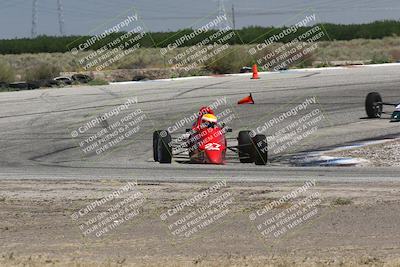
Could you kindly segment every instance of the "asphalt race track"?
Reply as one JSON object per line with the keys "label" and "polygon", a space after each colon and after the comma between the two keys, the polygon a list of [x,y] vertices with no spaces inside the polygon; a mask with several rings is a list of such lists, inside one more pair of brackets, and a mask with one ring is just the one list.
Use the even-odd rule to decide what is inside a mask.
{"label": "asphalt race track", "polygon": [[[211,179],[225,177],[236,181],[275,181],[314,178],[332,181],[352,181],[399,180],[398,169],[393,168],[323,167],[291,167],[288,160],[298,152],[320,149],[400,133],[400,124],[390,123],[388,119],[374,120],[365,119],[364,102],[367,93],[373,91],[381,92],[385,101],[400,101],[400,65],[394,65],[299,71],[290,71],[279,73],[263,73],[260,80],[250,80],[250,74],[201,78],[179,79],[171,81],[153,81],[90,87],[80,87],[0,93],[0,136],[1,140],[0,155],[0,179],[72,179],[131,178],[160,181],[166,180],[185,181]],[[281,153],[271,154],[271,162],[266,166],[256,166],[252,164],[241,164],[232,158],[225,166],[213,166],[197,165],[174,162],[170,165],[161,165],[152,161],[152,132],[157,129],[166,129],[185,117],[197,112],[199,108],[226,97],[227,104],[221,110],[229,108],[236,116],[227,126],[233,129],[232,138],[236,137],[239,130],[254,129],[271,119],[313,97],[318,101],[307,110],[318,108],[325,116],[315,133]],[[71,132],[93,119],[126,102],[130,98],[139,101],[129,107],[133,110],[140,109],[147,117],[139,123],[139,130],[113,147],[99,154],[85,154],[78,144],[102,129],[112,124],[112,120],[96,125],[92,132],[84,133],[73,139]],[[247,94],[251,91],[256,104],[239,106],[235,103]],[[284,123],[288,124],[295,120],[298,116],[286,118]],[[190,128],[188,124],[177,131],[183,133],[185,128]],[[267,136],[277,129],[266,130]]]}

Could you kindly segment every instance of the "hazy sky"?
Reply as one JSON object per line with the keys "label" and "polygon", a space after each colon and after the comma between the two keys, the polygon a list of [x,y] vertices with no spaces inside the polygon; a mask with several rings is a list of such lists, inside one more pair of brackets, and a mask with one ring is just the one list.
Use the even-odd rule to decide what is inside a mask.
{"label": "hazy sky", "polygon": [[[63,0],[66,34],[87,34],[92,30],[110,19],[114,18],[133,6],[137,9],[140,16],[149,30],[154,31],[163,31],[180,29],[190,26],[196,21],[217,11],[218,0]],[[277,26],[285,24],[303,11],[310,8],[314,10],[321,22],[348,23],[359,23],[385,19],[400,19],[400,0],[225,0],[225,7],[228,15],[231,15],[232,3],[235,7],[236,23],[237,28],[252,25],[268,26],[272,25]],[[32,16],[32,0],[0,0],[0,38],[30,37]],[[57,0],[38,0],[38,34],[58,35],[59,31],[57,11]]]}

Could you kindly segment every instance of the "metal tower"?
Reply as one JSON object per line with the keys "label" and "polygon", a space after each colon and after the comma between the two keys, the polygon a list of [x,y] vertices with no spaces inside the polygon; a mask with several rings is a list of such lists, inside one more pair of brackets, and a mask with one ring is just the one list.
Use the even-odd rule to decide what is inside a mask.
{"label": "metal tower", "polygon": [[223,22],[219,23],[218,29],[220,30],[224,29],[229,26],[228,16],[226,12],[224,4],[224,0],[219,0],[218,3],[218,16],[220,17],[224,16],[226,18]]}
{"label": "metal tower", "polygon": [[63,36],[65,35],[65,23],[63,13],[63,9],[62,0],[58,0],[57,2],[58,6],[58,13],[59,25],[60,35]]}
{"label": "metal tower", "polygon": [[[38,17],[38,0],[33,0],[32,9],[32,22],[31,37],[33,38],[37,37]],[[65,35],[65,23],[64,19],[63,10],[62,0],[57,0],[58,9],[57,7],[58,13],[59,27],[60,35],[63,36]]]}
{"label": "metal tower", "polygon": [[32,20],[31,37],[33,38],[37,37],[37,25],[38,21],[37,8],[37,1],[39,0],[33,0],[32,11]]}

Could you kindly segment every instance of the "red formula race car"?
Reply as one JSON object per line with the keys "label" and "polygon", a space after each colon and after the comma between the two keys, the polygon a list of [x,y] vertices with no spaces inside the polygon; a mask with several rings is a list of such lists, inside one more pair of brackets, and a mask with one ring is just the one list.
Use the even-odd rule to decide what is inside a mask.
{"label": "red formula race car", "polygon": [[[199,116],[193,125],[191,129],[186,129],[186,133],[174,138],[171,135],[167,130],[158,130],[153,133],[153,156],[155,161],[161,163],[171,163],[173,157],[177,159],[177,162],[212,164],[224,164],[230,159],[239,159],[241,163],[254,163],[257,165],[264,165],[267,163],[268,151],[266,135],[252,135],[250,131],[240,131],[237,138],[237,145],[233,146],[229,146],[227,140],[226,134],[233,131],[225,127],[225,125],[218,122],[217,117],[212,109],[208,107],[202,107],[199,112]],[[234,152],[231,157],[227,152]]]}

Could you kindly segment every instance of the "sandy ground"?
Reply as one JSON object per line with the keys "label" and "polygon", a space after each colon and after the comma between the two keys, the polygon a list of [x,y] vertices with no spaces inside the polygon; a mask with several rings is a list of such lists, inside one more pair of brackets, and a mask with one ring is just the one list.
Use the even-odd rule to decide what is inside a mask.
{"label": "sandy ground", "polygon": [[[148,183],[123,180],[83,181],[69,180],[0,180],[0,266],[7,266],[294,266],[358,266],[362,265],[379,266],[400,266],[400,183],[317,183],[300,192],[299,188],[315,181],[304,183],[232,183],[228,180],[220,180],[210,183]],[[218,207],[228,211],[191,235],[179,236],[172,225],[193,212],[218,199]],[[303,201],[308,208],[318,211],[295,226],[292,219],[290,229],[286,226],[287,232],[275,236],[276,232],[264,235],[259,230],[259,224],[291,209]],[[135,216],[121,223],[121,217],[111,221],[116,227],[100,236],[80,230],[95,225],[88,222],[94,218],[104,219],[111,214],[110,210],[120,212],[127,207],[119,204],[133,196],[136,202]],[[219,188],[202,200],[182,209],[177,217],[172,215],[163,222],[161,218],[184,200],[188,201],[209,188]],[[118,197],[94,207],[88,205],[105,199],[114,192],[120,192]],[[251,215],[261,211],[265,207],[271,207],[267,214],[251,221]],[[296,196],[274,206],[269,205],[293,192],[297,192]],[[85,206],[94,208],[86,214]],[[125,188],[131,190],[120,193]]]}
{"label": "sandy ground", "polygon": [[400,167],[400,139],[396,139],[396,140],[380,144],[371,145],[359,148],[330,153],[327,153],[327,155],[332,156],[344,157],[359,158],[364,159],[369,161],[365,164],[369,166],[382,167]]}

